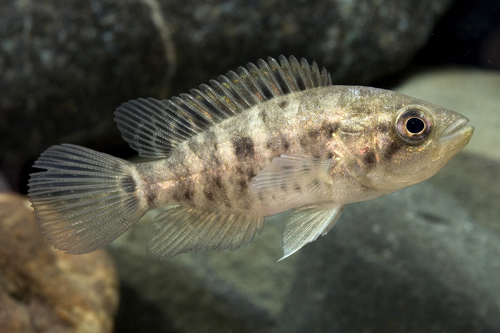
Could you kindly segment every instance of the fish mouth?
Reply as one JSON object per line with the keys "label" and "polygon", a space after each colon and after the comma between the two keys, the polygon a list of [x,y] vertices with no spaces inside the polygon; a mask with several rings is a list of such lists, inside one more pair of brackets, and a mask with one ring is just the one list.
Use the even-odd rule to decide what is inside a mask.
{"label": "fish mouth", "polygon": [[471,138],[474,130],[474,126],[468,124],[469,120],[467,117],[462,116],[450,125],[442,132],[439,142],[441,147],[438,159],[441,159],[444,155],[448,155],[452,152],[450,158],[460,151],[464,147],[467,145]]}
{"label": "fish mouth", "polygon": [[450,125],[443,131],[441,139],[446,140],[450,138],[451,137],[455,137],[460,136],[463,134],[467,134],[469,131],[471,135],[474,130],[474,126],[470,125],[467,125],[469,121],[470,120],[466,117],[461,117]]}

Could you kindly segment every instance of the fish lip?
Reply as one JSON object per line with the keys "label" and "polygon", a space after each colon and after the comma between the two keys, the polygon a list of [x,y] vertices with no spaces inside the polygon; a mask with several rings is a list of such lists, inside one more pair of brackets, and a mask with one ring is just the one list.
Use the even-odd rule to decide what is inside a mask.
{"label": "fish lip", "polygon": [[[432,160],[435,161],[442,159],[445,156],[449,154],[450,158],[460,151],[464,147],[467,145],[471,138],[474,130],[474,126],[468,124],[469,119],[465,117],[461,117],[450,125],[443,131],[441,136],[438,141],[440,145],[439,153],[437,157]],[[451,156],[450,153],[454,153]]]}
{"label": "fish lip", "polygon": [[469,121],[470,120],[466,117],[460,117],[459,119],[455,121],[445,129],[442,133],[441,140],[447,140],[453,137],[455,137],[459,136],[468,132],[473,132],[475,127],[471,125],[467,125]]}

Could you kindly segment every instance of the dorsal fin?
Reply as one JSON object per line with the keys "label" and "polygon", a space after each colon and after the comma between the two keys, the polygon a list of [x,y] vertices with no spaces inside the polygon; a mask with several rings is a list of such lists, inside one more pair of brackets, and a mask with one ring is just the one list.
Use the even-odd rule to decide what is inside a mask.
{"label": "dorsal fin", "polygon": [[281,54],[278,62],[269,56],[267,62],[259,58],[256,65],[248,63],[246,67],[239,67],[236,72],[232,71],[209,82],[210,85],[203,84],[197,89],[192,89],[189,94],[182,94],[178,97],[160,101],[152,98],[133,100],[122,104],[115,112],[115,120],[122,135],[132,148],[139,152],[139,156],[152,157],[166,157],[175,146],[212,125],[241,112],[257,104],[288,93],[323,86],[331,85],[331,77],[324,67],[321,71],[315,62],[311,65],[303,58],[299,61],[291,55],[288,59]]}

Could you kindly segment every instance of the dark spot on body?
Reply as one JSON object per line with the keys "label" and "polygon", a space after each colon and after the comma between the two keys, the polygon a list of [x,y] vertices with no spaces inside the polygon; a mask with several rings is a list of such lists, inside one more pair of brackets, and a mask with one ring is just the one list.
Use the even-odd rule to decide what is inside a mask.
{"label": "dark spot on body", "polygon": [[333,157],[333,153],[332,152],[328,152],[327,155],[327,159],[332,159]]}
{"label": "dark spot on body", "polygon": [[283,168],[285,170],[289,170],[293,169],[293,166],[291,165],[283,165],[282,169]]}
{"label": "dark spot on body", "polygon": [[384,151],[384,156],[386,159],[390,159],[394,157],[394,155],[398,153],[403,147],[402,147],[401,143],[392,141],[394,142],[390,142],[386,149]]}
{"label": "dark spot on body", "polygon": [[194,191],[190,188],[186,188],[182,195],[184,201],[192,201],[194,196]]}
{"label": "dark spot on body", "polygon": [[277,156],[287,152],[289,150],[290,146],[290,142],[288,138],[284,135],[280,133],[274,137],[267,141],[266,146],[267,148],[272,150],[273,154]]}
{"label": "dark spot on body", "polygon": [[283,101],[279,103],[279,107],[283,109],[284,108],[287,106],[288,106],[289,102],[287,101]]}
{"label": "dark spot on body", "polygon": [[203,193],[207,200],[213,202],[217,201],[218,203],[222,204],[222,201],[227,199],[228,201],[226,190],[223,183],[221,175],[215,172],[207,172],[204,177],[206,180],[204,186]]}
{"label": "dark spot on body", "polygon": [[287,185],[286,182],[282,182],[284,183],[281,183],[280,187],[282,190],[286,190],[287,189]]}
{"label": "dark spot on body", "polygon": [[316,155],[315,153],[313,157],[317,159],[320,159],[321,156],[320,155],[316,153]]}
{"label": "dark spot on body", "polygon": [[294,190],[297,191],[301,191],[301,186],[299,184],[295,183],[294,186]]}
{"label": "dark spot on body", "polygon": [[310,140],[306,139],[308,138],[304,136],[300,136],[299,141],[301,147],[303,148],[307,148],[309,145]]}
{"label": "dark spot on body", "polygon": [[376,164],[376,155],[374,151],[369,149],[365,151],[363,155],[363,160],[365,164],[366,165],[372,167]]}
{"label": "dark spot on body", "polygon": [[173,199],[178,202],[183,202],[181,201],[188,202],[192,202],[194,197],[194,190],[192,184],[189,182],[185,183],[187,184],[182,185],[178,185],[178,189],[177,187],[173,194]]}
{"label": "dark spot on body", "polygon": [[249,137],[238,137],[233,140],[234,152],[235,155],[239,158],[246,158],[253,157],[255,153],[255,150],[253,140]]}
{"label": "dark spot on body", "polygon": [[248,178],[249,182],[254,176],[255,178],[256,174],[252,168],[250,169],[249,170],[247,174]]}
{"label": "dark spot on body", "polygon": [[319,179],[315,178],[313,181],[314,186],[318,187],[320,184],[320,183]]}
{"label": "dark spot on body", "polygon": [[218,156],[217,155],[215,149],[210,156],[212,162],[215,167],[220,167],[221,163],[221,162]]}
{"label": "dark spot on body", "polygon": [[262,109],[260,113],[260,116],[263,122],[266,123],[267,117],[267,113],[265,109]]}
{"label": "dark spot on body", "polygon": [[206,153],[202,148],[197,141],[193,140],[188,140],[187,142],[190,149],[196,156],[201,157],[200,153],[201,154]]}
{"label": "dark spot on body", "polygon": [[155,206],[154,205],[154,203],[157,197],[157,193],[158,194],[156,189],[150,187],[146,192],[146,200],[149,207]]}
{"label": "dark spot on body", "polygon": [[121,179],[119,187],[125,191],[127,193],[131,193],[135,192],[136,188],[136,183],[132,175],[127,175]]}
{"label": "dark spot on body", "polygon": [[329,128],[328,132],[330,136],[334,134],[339,128],[340,127],[339,123],[332,123]]}
{"label": "dark spot on body", "polygon": [[289,141],[284,138],[282,138],[283,149],[285,152],[289,149],[290,145]]}
{"label": "dark spot on body", "polygon": [[248,187],[248,183],[245,179],[241,179],[237,182],[239,189],[240,193],[243,193],[247,191]]}
{"label": "dark spot on body", "polygon": [[205,188],[204,192],[203,192],[205,196],[205,198],[209,201],[214,201],[215,199],[215,197],[214,192],[212,188]]}
{"label": "dark spot on body", "polygon": [[312,139],[314,139],[318,137],[320,132],[316,129],[310,129],[307,133],[308,137]]}
{"label": "dark spot on body", "polygon": [[386,122],[382,122],[384,123],[379,123],[377,126],[377,131],[384,132],[390,131],[389,130],[390,128],[390,124]]}
{"label": "dark spot on body", "polygon": [[331,137],[338,129],[340,126],[338,122],[331,123],[326,121],[322,123],[321,128],[321,132],[326,133],[324,134],[328,137]]}
{"label": "dark spot on body", "polygon": [[221,177],[222,176],[218,175],[214,177],[214,184],[218,189],[222,188],[222,182]]}

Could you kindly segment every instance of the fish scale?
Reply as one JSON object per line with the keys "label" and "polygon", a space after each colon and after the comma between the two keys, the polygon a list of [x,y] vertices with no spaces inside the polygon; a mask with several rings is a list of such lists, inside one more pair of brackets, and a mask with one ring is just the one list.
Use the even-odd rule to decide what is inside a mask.
{"label": "fish scale", "polygon": [[149,210],[165,207],[154,219],[147,249],[148,256],[159,258],[169,258],[183,252],[235,250],[250,243],[255,235],[262,231],[266,217],[291,209],[283,237],[283,260],[330,230],[349,203],[373,199],[427,179],[437,172],[469,142],[474,129],[462,115],[433,104],[391,91],[367,87],[332,85],[329,72],[302,59],[279,57],[278,61],[272,58],[242,67],[185,94],[162,101],[151,98],[142,98],[124,103],[115,112],[115,119],[122,136],[139,155],[159,159],[152,162],[135,164],[79,146],[66,144],[49,147],[33,165],[46,170],[30,175],[29,195],[41,233],[58,249],[77,254],[92,252],[112,241],[128,229]]}

